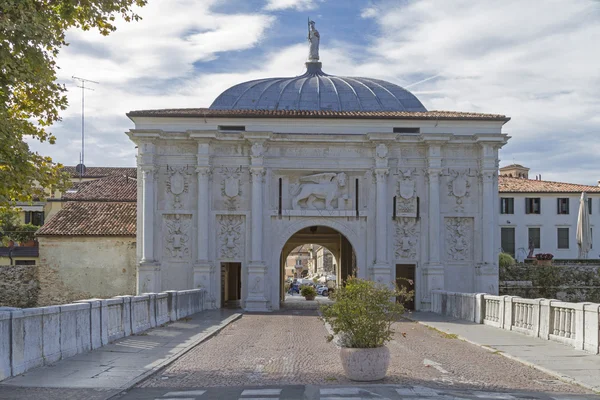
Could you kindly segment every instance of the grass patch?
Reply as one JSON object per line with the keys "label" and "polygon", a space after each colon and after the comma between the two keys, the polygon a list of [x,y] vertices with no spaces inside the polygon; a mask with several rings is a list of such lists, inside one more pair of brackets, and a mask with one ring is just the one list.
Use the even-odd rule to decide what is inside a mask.
{"label": "grass patch", "polygon": [[337,381],[337,378],[333,377],[325,377],[325,381]]}
{"label": "grass patch", "polygon": [[493,352],[492,353],[492,354],[499,355],[504,352],[501,352],[503,351],[497,350]]}
{"label": "grass patch", "polygon": [[433,327],[430,326],[426,327],[430,330],[437,332],[441,337],[448,339],[457,339],[459,335],[450,333],[445,332]]}

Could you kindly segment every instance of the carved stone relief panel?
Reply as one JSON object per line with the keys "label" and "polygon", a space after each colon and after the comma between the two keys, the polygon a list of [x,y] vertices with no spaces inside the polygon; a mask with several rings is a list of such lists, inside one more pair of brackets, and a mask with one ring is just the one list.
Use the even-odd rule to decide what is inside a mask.
{"label": "carved stone relief panel", "polygon": [[292,210],[299,210],[306,209],[311,210],[345,210],[351,207],[349,203],[348,178],[347,174],[343,172],[338,173],[328,172],[299,177],[294,181],[290,178],[289,192],[292,199]]}
{"label": "carved stone relief panel", "polygon": [[244,258],[245,240],[245,217],[242,215],[217,215],[218,243],[218,257],[221,259],[240,260]]}
{"label": "carved stone relief panel", "polygon": [[221,185],[221,192],[226,208],[231,211],[236,210],[238,207],[239,198],[243,195],[242,187],[240,183],[240,179],[242,172],[242,166],[238,167],[223,167],[219,170],[222,176]]}
{"label": "carved stone relief panel", "polygon": [[410,217],[417,218],[417,206],[416,183],[417,168],[403,168],[398,170],[398,174],[396,202],[396,215],[399,217]]}
{"label": "carved stone relief panel", "polygon": [[420,226],[416,218],[403,217],[396,220],[395,231],[396,229],[396,237],[394,249],[396,259],[409,259],[413,260],[417,258],[419,245]]}
{"label": "carved stone relief panel", "polygon": [[427,153],[427,151],[425,147],[419,146],[407,146],[401,148],[401,158],[403,159],[418,158],[425,158]]}
{"label": "carved stone relief panel", "polygon": [[190,258],[191,223],[192,219],[192,215],[182,214],[168,214],[164,216],[164,228],[163,232],[164,244],[164,254],[165,258],[176,260],[186,260]]}
{"label": "carved stone relief panel", "polygon": [[473,159],[477,159],[477,152],[474,146],[465,144],[461,144],[459,145],[456,144],[452,145],[448,145],[444,146],[443,151],[443,158],[448,159],[456,160]]}
{"label": "carved stone relief panel", "polygon": [[450,197],[454,199],[455,204],[454,211],[461,212],[465,210],[465,202],[471,195],[471,182],[474,175],[470,169],[457,170],[455,169],[449,169],[446,174],[447,176],[447,192]]}
{"label": "carved stone relief panel", "polygon": [[172,209],[183,209],[183,197],[189,192],[189,179],[191,174],[189,166],[167,166],[167,171],[166,188],[172,197],[172,201],[171,205]]}
{"label": "carved stone relief panel", "polygon": [[473,259],[473,226],[474,228],[473,218],[469,217],[445,217],[445,241],[446,257],[448,261],[468,261]]}
{"label": "carved stone relief panel", "polygon": [[243,143],[227,143],[223,144],[217,143],[211,146],[213,155],[218,156],[248,156],[248,151],[244,147]]}
{"label": "carved stone relief panel", "polygon": [[197,144],[192,143],[188,144],[184,143],[180,143],[178,144],[164,144],[157,147],[157,154],[162,155],[175,155],[179,156],[184,155],[191,155],[195,156],[197,152]]}

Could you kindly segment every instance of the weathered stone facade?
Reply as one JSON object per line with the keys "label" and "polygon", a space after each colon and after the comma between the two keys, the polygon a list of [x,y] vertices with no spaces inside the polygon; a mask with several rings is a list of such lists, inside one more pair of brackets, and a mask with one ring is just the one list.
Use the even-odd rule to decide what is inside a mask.
{"label": "weathered stone facade", "polygon": [[[416,268],[416,308],[428,310],[431,289],[498,293],[497,180],[498,150],[508,139],[500,130],[506,119],[449,121],[439,120],[386,120],[309,119],[259,118],[191,117],[181,118],[140,114],[131,116],[137,126],[128,135],[138,146],[138,164],[141,178],[138,183],[138,293],[204,287],[218,307],[220,303],[220,263],[240,262],[242,270],[241,303],[247,310],[271,310],[279,308],[282,267],[281,253],[287,241],[298,231],[314,226],[324,226],[340,232],[353,245],[358,277],[373,279],[383,283],[393,283],[396,264],[413,264]],[[420,134],[393,134],[393,126],[409,126]],[[221,132],[220,126],[244,125],[244,131]]]}

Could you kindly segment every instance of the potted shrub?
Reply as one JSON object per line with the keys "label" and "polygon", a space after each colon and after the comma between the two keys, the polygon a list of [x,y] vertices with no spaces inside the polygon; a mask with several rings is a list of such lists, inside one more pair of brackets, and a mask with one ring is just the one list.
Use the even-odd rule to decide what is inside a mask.
{"label": "potted shrub", "polygon": [[542,265],[547,266],[552,264],[553,254],[549,253],[539,253],[535,255],[536,259],[536,264],[538,265]]}
{"label": "potted shrub", "polygon": [[306,285],[302,287],[300,294],[307,300],[314,300],[317,294],[316,290],[313,286],[309,285]]}
{"label": "potted shrub", "polygon": [[[393,338],[392,324],[404,313],[403,303],[412,297],[412,293],[407,292],[406,289],[390,288],[372,281],[355,278],[349,278],[345,286],[338,288],[335,294],[335,303],[321,306],[322,319],[331,325],[334,333],[339,338],[341,362],[346,375],[349,379],[357,381],[373,381],[383,379],[386,374],[390,358],[389,349],[384,345]],[[329,336],[327,340],[331,341],[335,337]]]}

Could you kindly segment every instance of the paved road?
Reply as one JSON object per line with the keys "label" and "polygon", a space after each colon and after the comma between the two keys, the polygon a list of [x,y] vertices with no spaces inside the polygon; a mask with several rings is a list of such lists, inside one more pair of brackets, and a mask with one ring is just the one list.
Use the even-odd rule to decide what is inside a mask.
{"label": "paved road", "polygon": [[571,400],[598,399],[598,396],[577,394],[568,395],[536,392],[498,392],[456,389],[451,387],[439,389],[422,386],[398,385],[329,386],[321,387],[310,385],[290,385],[287,386],[203,388],[176,390],[171,390],[152,388],[137,389],[118,398],[118,400],[267,400],[360,400],[364,399],[391,400],[407,399],[420,400],[449,400],[456,399],[469,400],[515,400],[519,399],[536,400]]}
{"label": "paved road", "polygon": [[[144,388],[163,388],[167,389],[283,385],[348,385],[353,383],[344,376],[339,360],[338,349],[324,339],[327,333],[322,322],[318,320],[315,310],[296,310],[272,314],[246,314],[239,320],[225,328],[219,335],[195,348],[170,366],[139,385],[137,390]],[[561,382],[550,376],[512,360],[413,322],[406,321],[395,324],[397,332],[394,339],[389,345],[391,352],[391,363],[387,378],[379,383],[413,385],[470,390],[547,392],[583,394],[589,392],[583,388]]]}

